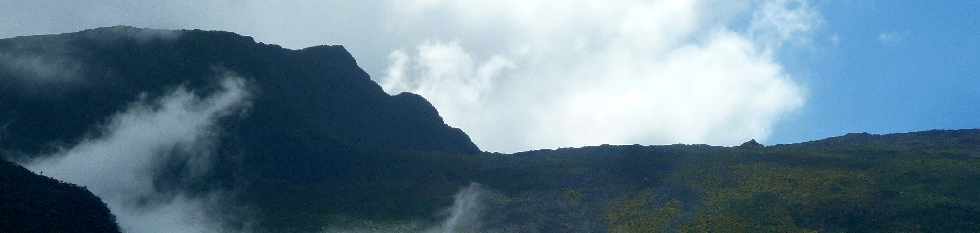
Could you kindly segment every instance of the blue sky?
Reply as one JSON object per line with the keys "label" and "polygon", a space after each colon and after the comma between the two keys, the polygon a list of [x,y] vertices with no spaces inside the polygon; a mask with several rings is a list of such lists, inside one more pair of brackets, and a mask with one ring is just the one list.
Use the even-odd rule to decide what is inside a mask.
{"label": "blue sky", "polygon": [[777,125],[769,143],[789,143],[818,139],[850,132],[889,133],[936,129],[980,128],[980,1],[827,1],[816,5],[823,15],[823,23],[811,46],[786,50],[780,57],[786,67],[807,90],[808,102],[797,112],[787,115],[784,121]]}

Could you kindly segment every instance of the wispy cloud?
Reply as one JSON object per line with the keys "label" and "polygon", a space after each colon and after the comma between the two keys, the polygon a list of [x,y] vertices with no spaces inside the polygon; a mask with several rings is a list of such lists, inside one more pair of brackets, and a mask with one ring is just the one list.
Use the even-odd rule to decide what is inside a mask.
{"label": "wispy cloud", "polygon": [[346,226],[331,226],[320,232],[327,233],[389,233],[393,232],[406,233],[449,233],[472,232],[511,232],[497,229],[485,229],[483,222],[484,215],[488,207],[488,197],[498,194],[477,183],[472,183],[467,186],[461,188],[454,196],[453,204],[446,209],[442,214],[443,219],[439,222],[426,224],[418,221],[396,223],[380,223],[360,220],[354,221],[354,225]]}
{"label": "wispy cloud", "polygon": [[[85,82],[83,73],[86,65],[86,61],[75,56],[66,40],[47,40],[42,43],[31,41],[12,40],[0,53],[0,72],[11,75],[0,80],[0,82],[13,82],[20,87],[18,91],[37,91],[39,86],[61,85],[66,86],[77,86]],[[183,31],[165,30],[147,30],[129,27],[118,26],[101,30],[108,30],[113,33],[86,33],[85,36],[96,41],[111,43],[120,39],[130,39],[141,43],[156,40],[173,40],[181,37]],[[46,51],[40,54],[36,51]]]}
{"label": "wispy cloud", "polygon": [[427,233],[445,233],[468,232],[481,232],[482,223],[481,218],[485,208],[485,196],[487,191],[478,183],[472,183],[454,195],[454,203],[448,210],[448,215],[442,224],[436,227],[428,229]]}
{"label": "wispy cloud", "polygon": [[241,78],[229,77],[223,81],[221,91],[208,97],[199,97],[182,88],[178,88],[172,93],[155,101],[147,100],[135,103],[126,110],[113,117],[108,125],[104,126],[102,136],[87,139],[58,153],[27,164],[30,169],[50,177],[85,186],[106,202],[125,232],[138,233],[201,232],[222,232],[221,224],[215,221],[209,206],[221,198],[217,195],[192,196],[181,193],[173,193],[158,189],[154,182],[161,165],[165,162],[178,161],[187,167],[181,174],[190,179],[200,176],[208,171],[214,137],[220,133],[215,123],[216,119],[234,114],[247,105],[248,93]]}
{"label": "wispy cloud", "polygon": [[905,40],[908,35],[908,32],[883,32],[878,34],[877,39],[882,45],[889,46],[893,46],[901,44]]}
{"label": "wispy cloud", "polygon": [[0,52],[0,69],[4,70],[13,75],[14,80],[0,80],[1,81],[14,81],[23,84],[61,84],[78,82],[81,78],[80,74],[82,67],[82,63],[71,57],[65,56],[42,55],[26,53],[6,53]]}
{"label": "wispy cloud", "polygon": [[787,42],[806,43],[810,37],[804,36],[815,30],[822,22],[822,18],[809,2],[805,0],[770,0],[761,2],[756,10],[754,10],[749,30],[752,36],[764,47],[777,49]]}

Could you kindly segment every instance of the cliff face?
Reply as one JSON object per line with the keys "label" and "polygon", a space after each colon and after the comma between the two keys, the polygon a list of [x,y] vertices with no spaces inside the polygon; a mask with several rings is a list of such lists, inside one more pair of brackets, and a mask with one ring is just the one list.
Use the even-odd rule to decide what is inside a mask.
{"label": "cliff face", "polygon": [[8,162],[0,160],[0,232],[104,232],[108,233],[120,232],[114,217],[103,202],[86,189],[32,173],[24,168]]}

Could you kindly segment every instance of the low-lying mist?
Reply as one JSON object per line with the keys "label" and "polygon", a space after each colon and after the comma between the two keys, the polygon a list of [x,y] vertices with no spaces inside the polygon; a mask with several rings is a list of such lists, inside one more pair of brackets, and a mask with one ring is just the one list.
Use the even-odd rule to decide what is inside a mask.
{"label": "low-lying mist", "polygon": [[394,232],[409,233],[454,233],[487,232],[481,219],[487,206],[485,199],[493,192],[476,183],[472,183],[464,187],[454,195],[454,200],[453,204],[439,214],[442,218],[441,222],[427,224],[416,221],[406,222],[383,223],[367,221],[354,220],[353,226],[331,227],[326,228],[322,233],[390,233]]}
{"label": "low-lying mist", "polygon": [[37,173],[86,187],[106,202],[124,232],[136,233],[213,232],[224,232],[221,222],[217,221],[211,207],[219,202],[222,196],[218,194],[190,194],[180,191],[161,190],[154,185],[154,179],[163,163],[177,161],[183,165],[182,177],[194,179],[208,172],[216,138],[221,133],[216,124],[217,119],[238,114],[248,106],[249,94],[243,79],[230,76],[224,78],[218,91],[208,96],[199,96],[183,87],[177,88],[170,93],[153,101],[143,98],[111,118],[95,135],[52,155],[28,163],[24,165]]}

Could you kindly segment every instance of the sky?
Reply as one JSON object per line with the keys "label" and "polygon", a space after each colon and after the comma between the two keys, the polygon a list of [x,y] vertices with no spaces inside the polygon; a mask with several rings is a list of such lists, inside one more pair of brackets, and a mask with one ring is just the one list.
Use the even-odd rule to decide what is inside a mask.
{"label": "sky", "polygon": [[169,29],[194,28],[231,31],[294,49],[323,44],[344,44],[361,66],[390,94],[407,91],[421,94],[434,104],[448,124],[464,129],[483,150],[509,152],[534,149],[609,144],[696,144],[735,145],[753,138],[767,144],[803,142],[853,132],[890,133],[932,129],[980,128],[980,12],[980,1],[749,0],[745,1],[572,0],[554,1],[498,0],[494,1],[396,0],[343,1],[339,0],[258,1],[207,0],[143,1],[113,0],[72,1],[48,0],[24,1],[0,0],[0,37],[71,32],[96,27],[122,25]]}
{"label": "sky", "polygon": [[980,128],[980,95],[980,55],[980,18],[980,1],[901,1],[900,5],[892,1],[828,1],[818,5],[824,17],[824,28],[819,38],[823,45],[807,51],[789,51],[781,56],[787,66],[810,92],[807,105],[776,126],[770,142],[789,143],[854,132],[886,133],[936,129]]}

